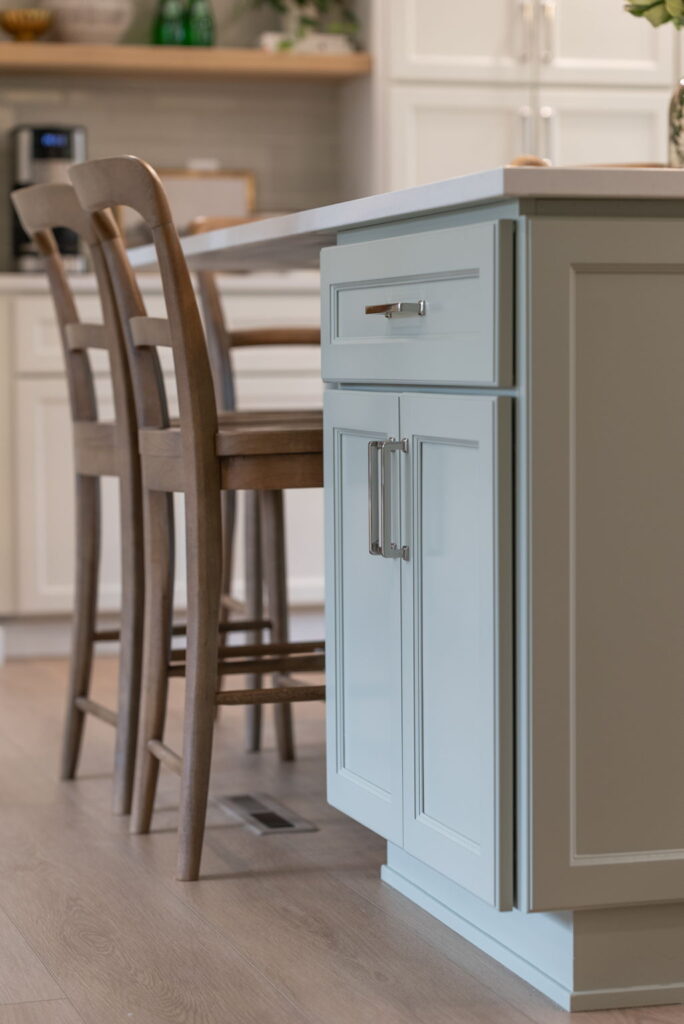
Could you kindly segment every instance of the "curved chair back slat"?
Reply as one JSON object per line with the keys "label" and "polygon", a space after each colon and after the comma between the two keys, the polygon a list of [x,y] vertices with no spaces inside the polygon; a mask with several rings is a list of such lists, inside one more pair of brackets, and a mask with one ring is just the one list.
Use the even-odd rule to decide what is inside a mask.
{"label": "curved chair back slat", "polygon": [[[151,230],[159,265],[172,345],[184,449],[188,468],[199,481],[208,472],[218,472],[213,440],[217,429],[216,404],[204,333],[190,276],[163,187],[157,174],[149,165],[134,157],[114,157],[73,166],[69,172],[81,206],[93,213],[119,205],[130,207],[140,214]],[[131,279],[133,275],[121,239],[103,241],[112,282],[117,294],[132,293]],[[123,319],[145,314],[139,310],[129,311],[124,301],[119,307]],[[151,348],[138,348],[138,352],[152,352]],[[148,423],[143,418],[141,425],[159,425]]]}
{"label": "curved chair back slat", "polygon": [[[74,296],[54,235],[56,228],[67,228],[77,234],[87,245],[100,291],[107,282],[106,268],[93,221],[80,205],[70,184],[48,183],[15,190],[12,194],[12,201],[25,231],[34,241],[43,260],[57,317],[62,345],[72,421],[76,422],[97,420],[98,415],[93,376],[87,345],[75,346],[71,343],[69,328],[80,323]],[[135,436],[136,424],[131,418],[129,377],[127,363],[116,335],[116,325],[110,321],[105,324],[112,376],[112,385],[117,416],[125,435],[131,438]]]}

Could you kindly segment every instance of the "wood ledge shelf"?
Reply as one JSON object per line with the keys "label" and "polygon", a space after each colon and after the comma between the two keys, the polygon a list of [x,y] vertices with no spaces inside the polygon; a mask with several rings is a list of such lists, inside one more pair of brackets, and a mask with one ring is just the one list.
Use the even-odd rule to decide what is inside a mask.
{"label": "wood ledge shelf", "polygon": [[366,53],[332,55],[273,53],[254,48],[128,45],[99,45],[41,42],[24,43],[0,42],[0,74],[122,75],[161,76],[229,79],[250,78],[263,79],[274,78],[343,80],[369,75],[371,67],[370,55]]}

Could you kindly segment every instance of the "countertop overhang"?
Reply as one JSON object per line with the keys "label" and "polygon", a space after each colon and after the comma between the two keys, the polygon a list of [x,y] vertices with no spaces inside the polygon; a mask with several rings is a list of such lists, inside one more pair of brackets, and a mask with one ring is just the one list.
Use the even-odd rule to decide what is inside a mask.
{"label": "countertop overhang", "polygon": [[[503,167],[447,180],[212,231],[183,239],[183,249],[191,266],[220,270],[318,267],[320,249],[335,244],[339,232],[392,220],[412,218],[487,203],[527,198],[544,199],[617,199],[684,200],[684,171],[670,168],[554,168]],[[149,245],[130,249],[132,265],[140,269],[156,263],[154,248]]]}

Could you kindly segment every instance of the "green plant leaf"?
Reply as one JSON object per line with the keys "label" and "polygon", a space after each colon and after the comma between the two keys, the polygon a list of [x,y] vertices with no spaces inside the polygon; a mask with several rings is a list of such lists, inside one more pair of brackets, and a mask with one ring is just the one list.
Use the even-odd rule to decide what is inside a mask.
{"label": "green plant leaf", "polygon": [[681,19],[684,15],[684,0],[665,0],[665,6],[667,11],[672,19]]}
{"label": "green plant leaf", "polygon": [[630,2],[625,5],[625,10],[636,16],[645,17],[655,28],[673,19],[666,6],[665,0],[646,0],[646,2]]}

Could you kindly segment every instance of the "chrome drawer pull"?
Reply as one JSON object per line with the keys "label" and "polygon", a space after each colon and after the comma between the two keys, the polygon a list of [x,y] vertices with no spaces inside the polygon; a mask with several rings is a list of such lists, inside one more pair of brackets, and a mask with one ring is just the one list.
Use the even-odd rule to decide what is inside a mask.
{"label": "chrome drawer pull", "polygon": [[402,301],[384,304],[367,306],[365,308],[365,315],[374,315],[381,314],[388,318],[399,317],[426,316],[426,303],[424,299],[417,302],[408,302]]}

